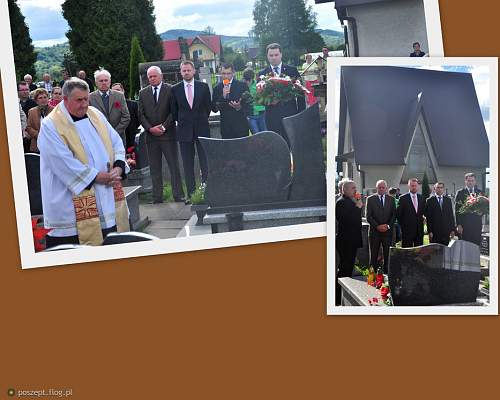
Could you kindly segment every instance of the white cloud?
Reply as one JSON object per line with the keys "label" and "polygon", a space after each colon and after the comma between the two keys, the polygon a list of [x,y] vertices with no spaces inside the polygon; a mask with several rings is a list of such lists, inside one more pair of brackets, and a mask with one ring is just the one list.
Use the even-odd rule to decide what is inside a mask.
{"label": "white cloud", "polygon": [[62,38],[55,39],[51,39],[43,40],[33,41],[33,45],[36,47],[48,47],[63,43],[68,41],[69,40],[65,37],[60,37]]}
{"label": "white cloud", "polygon": [[18,4],[22,10],[25,8],[29,8],[29,7],[46,9],[57,10],[61,10],[61,4],[62,4],[64,0],[18,0]]}

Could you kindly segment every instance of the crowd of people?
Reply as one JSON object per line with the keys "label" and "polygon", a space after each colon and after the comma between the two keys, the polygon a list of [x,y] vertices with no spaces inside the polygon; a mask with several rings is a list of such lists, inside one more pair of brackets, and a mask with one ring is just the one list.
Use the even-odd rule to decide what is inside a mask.
{"label": "crowd of people", "polygon": [[[388,188],[385,180],[376,181],[376,192],[366,198],[366,207],[357,190],[355,182],[345,178],[338,183],[339,193],[336,203],[336,248],[339,258],[337,278],[348,277],[352,275],[358,248],[363,247],[362,234],[362,216],[364,206],[366,220],[368,224],[369,264],[376,272],[380,262],[379,252],[382,247],[383,261],[380,266],[388,274],[389,248],[400,241],[403,248],[421,246],[424,242],[424,222],[426,225],[429,242],[448,245],[451,239],[455,237],[481,245],[482,217],[474,213],[460,212],[461,205],[471,196],[477,196],[483,193],[476,185],[475,173],[465,173],[465,186],[456,193],[455,205],[446,193],[445,183],[436,181],[433,188],[433,195],[425,199],[419,192],[419,182],[417,178],[413,178],[408,181],[408,192],[400,195],[397,188]],[[341,291],[337,282],[336,301],[339,306]]]}
{"label": "crowd of people", "polygon": [[[64,73],[62,82],[54,83],[47,73],[36,86],[29,74],[18,85],[19,106],[26,152],[39,153],[42,200],[45,227],[51,230],[47,237],[47,247],[65,244],[99,244],[109,232],[129,230],[128,212],[121,182],[129,171],[125,149],[133,145],[139,126],[144,129],[152,181],[152,203],[163,203],[162,155],[167,159],[174,201],[190,204],[190,198],[196,189],[196,175],[201,175],[201,185],[205,184],[208,174],[207,161],[199,137],[210,137],[209,117],[211,112],[220,112],[220,129],[222,139],[238,138],[270,129],[285,137],[282,118],[298,113],[305,108],[305,99],[298,96],[295,100],[264,106],[255,103],[256,84],[260,76],[269,74],[289,76],[296,79],[300,77],[297,68],[282,62],[282,50],[280,44],[272,43],[266,49],[269,65],[257,73],[248,67],[243,74],[243,81],[236,80],[234,67],[230,64],[221,64],[221,81],[211,91],[207,83],[195,79],[195,64],[188,59],[180,63],[181,81],[173,85],[164,82],[162,71],[158,66],[152,66],[146,71],[149,85],[140,90],[137,101],[125,99],[123,84],[112,81],[111,73],[103,68],[95,71],[92,82],[83,71],[79,71],[76,78]],[[179,164],[179,149],[182,162],[187,193],[184,192]],[[199,159],[200,171],[195,171],[195,156]]]}

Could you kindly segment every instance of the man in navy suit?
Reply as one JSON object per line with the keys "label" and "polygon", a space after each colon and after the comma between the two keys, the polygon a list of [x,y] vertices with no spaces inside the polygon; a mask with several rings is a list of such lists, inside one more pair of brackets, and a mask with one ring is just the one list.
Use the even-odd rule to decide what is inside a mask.
{"label": "man in navy suit", "polygon": [[450,238],[454,236],[455,226],[455,221],[451,199],[447,196],[444,195],[445,190],[445,186],[443,182],[437,182],[434,186],[435,192],[435,196],[432,196],[427,199],[424,213],[426,217],[428,234],[431,243],[439,243],[447,246],[449,244]]}
{"label": "man in navy suit", "polygon": [[476,178],[474,173],[467,173],[465,176],[465,187],[457,191],[455,199],[455,208],[457,228],[456,228],[460,238],[463,240],[469,241],[480,246],[481,242],[482,228],[482,216],[472,213],[466,213],[464,214],[460,213],[460,209],[467,200],[469,196],[477,196],[482,194],[482,192],[476,185]]}
{"label": "man in navy suit", "polygon": [[[291,101],[281,102],[275,105],[270,105],[266,106],[266,124],[268,129],[278,133],[288,141],[282,122],[283,118],[296,114],[305,109],[305,99],[303,96]],[[270,65],[259,72],[258,77],[265,75],[274,74],[275,76],[286,75],[293,79],[298,79],[300,76],[296,67],[288,65],[282,63],[282,55],[281,46],[277,43],[272,43],[267,46],[266,49],[267,58]]]}
{"label": "man in navy suit", "polygon": [[396,216],[400,224],[402,231],[402,248],[414,247],[423,245],[424,228],[423,227],[423,218],[425,206],[425,201],[422,195],[417,193],[418,189],[418,178],[411,178],[408,182],[409,192],[401,196],[400,195],[398,207],[396,211]]}
{"label": "man in navy suit", "polygon": [[[180,68],[180,72],[183,80],[172,87],[171,107],[173,119],[177,122],[177,137],[180,147],[188,195],[189,198],[195,190],[196,184],[194,169],[195,146],[198,156],[202,178],[202,183],[206,182],[208,171],[207,160],[201,144],[198,139],[200,137],[210,137],[209,123],[208,120],[211,110],[211,97],[208,85],[205,83],[194,79],[195,71],[195,67],[192,61],[186,60],[181,63]],[[185,202],[189,203],[189,199]]]}
{"label": "man in navy suit", "polygon": [[223,139],[228,139],[244,137],[249,135],[249,129],[247,117],[250,114],[248,101],[242,98],[243,93],[249,91],[247,84],[243,82],[239,81],[234,78],[234,68],[232,64],[223,64],[221,69],[222,81],[215,86],[213,91],[212,106],[212,110],[216,112],[220,111],[221,121],[221,135]]}

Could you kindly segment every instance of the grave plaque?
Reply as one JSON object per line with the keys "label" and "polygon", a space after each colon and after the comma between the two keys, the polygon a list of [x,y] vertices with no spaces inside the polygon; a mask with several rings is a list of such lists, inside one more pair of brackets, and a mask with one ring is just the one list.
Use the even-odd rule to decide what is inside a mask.
{"label": "grave plaque", "polygon": [[226,140],[199,137],[207,157],[209,170],[205,198],[210,207],[221,207],[235,205],[243,205],[282,202],[287,200],[290,182],[290,173],[291,165],[289,148],[284,139],[274,132],[263,132],[248,137]]}
{"label": "grave plaque", "polygon": [[389,283],[395,306],[414,306],[437,305],[460,303],[472,303],[476,301],[481,274],[480,269],[480,257],[479,246],[469,242],[461,240],[457,241],[453,240],[448,246],[437,244],[432,244],[411,248],[397,248],[391,247],[389,262]]}
{"label": "grave plaque", "polygon": [[320,118],[319,111],[319,104],[317,103],[300,113],[283,119],[283,123],[293,157],[293,170],[292,183],[289,200],[308,200],[317,199],[322,200],[326,199],[326,184],[325,169],[321,136]]}

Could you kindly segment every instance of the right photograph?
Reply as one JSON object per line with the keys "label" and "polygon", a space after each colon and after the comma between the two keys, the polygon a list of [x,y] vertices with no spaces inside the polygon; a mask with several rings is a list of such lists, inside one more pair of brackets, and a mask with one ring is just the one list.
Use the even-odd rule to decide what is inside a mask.
{"label": "right photograph", "polygon": [[329,86],[328,101],[328,249],[327,314],[497,314],[497,151],[497,58],[466,58],[386,59],[359,58],[330,60],[328,66]]}

